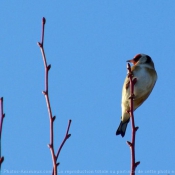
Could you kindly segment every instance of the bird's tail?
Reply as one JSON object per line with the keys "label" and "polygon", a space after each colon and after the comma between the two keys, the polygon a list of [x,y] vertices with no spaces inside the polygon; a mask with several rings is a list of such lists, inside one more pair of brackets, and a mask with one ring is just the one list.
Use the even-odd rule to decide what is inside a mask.
{"label": "bird's tail", "polygon": [[125,122],[123,122],[121,121],[119,126],[116,132],[116,135],[122,135],[120,136],[124,137],[126,131],[127,125],[129,121],[129,120]]}

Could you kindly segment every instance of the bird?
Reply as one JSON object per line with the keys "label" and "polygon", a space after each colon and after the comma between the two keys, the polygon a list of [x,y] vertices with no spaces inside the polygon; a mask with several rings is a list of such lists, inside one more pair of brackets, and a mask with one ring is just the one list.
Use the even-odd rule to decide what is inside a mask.
{"label": "bird", "polygon": [[[133,79],[136,78],[137,80],[134,86],[134,93],[133,108],[134,112],[148,97],[152,91],[157,80],[157,75],[154,64],[150,56],[149,56],[145,54],[138,54],[132,59],[126,61],[131,63],[134,65],[131,67],[131,71],[133,75]],[[121,104],[122,112],[121,121],[118,128],[116,132],[116,135],[121,135],[123,138],[125,135],[126,129],[130,119],[130,115],[127,111],[131,110],[130,109],[130,100],[129,98],[131,94],[130,93],[130,81],[128,77],[128,75],[125,79],[123,86],[122,93],[122,97]]]}

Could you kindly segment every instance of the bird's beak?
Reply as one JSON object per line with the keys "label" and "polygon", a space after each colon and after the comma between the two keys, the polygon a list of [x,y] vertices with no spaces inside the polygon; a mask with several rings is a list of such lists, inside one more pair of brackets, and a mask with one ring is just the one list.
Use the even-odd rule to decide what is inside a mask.
{"label": "bird's beak", "polygon": [[128,60],[125,62],[129,62],[134,64],[135,65],[136,63],[133,58],[132,60]]}

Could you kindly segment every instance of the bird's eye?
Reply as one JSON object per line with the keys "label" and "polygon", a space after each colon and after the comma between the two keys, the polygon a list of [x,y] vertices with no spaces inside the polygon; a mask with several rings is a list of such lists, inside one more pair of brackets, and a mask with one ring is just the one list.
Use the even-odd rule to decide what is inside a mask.
{"label": "bird's eye", "polygon": [[133,59],[136,64],[140,59],[142,56],[141,54],[137,54],[134,58],[135,59]]}

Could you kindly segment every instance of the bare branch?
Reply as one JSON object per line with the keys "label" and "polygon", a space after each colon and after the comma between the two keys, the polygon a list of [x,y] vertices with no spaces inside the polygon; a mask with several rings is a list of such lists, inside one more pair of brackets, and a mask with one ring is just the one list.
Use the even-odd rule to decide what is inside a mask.
{"label": "bare branch", "polygon": [[135,175],[135,171],[136,167],[141,163],[139,162],[135,162],[135,139],[136,131],[137,131],[139,127],[135,127],[134,117],[133,106],[133,101],[135,96],[134,93],[134,86],[137,81],[137,79],[132,77],[134,76],[133,75],[131,69],[129,62],[127,65],[128,73],[128,77],[130,80],[130,95],[129,100],[130,98],[130,111],[128,111],[130,114],[131,122],[132,132],[132,136],[131,140],[132,140],[131,142],[127,141],[128,145],[130,146],[131,152],[131,175]]}
{"label": "bare branch", "polygon": [[[64,145],[66,141],[71,135],[70,133],[69,135],[70,124],[71,126],[71,120],[69,120],[66,132],[65,136],[57,152],[56,157],[56,161],[58,158],[62,148]],[[54,170],[53,169],[52,175],[55,175],[53,174],[54,172]],[[60,164],[59,162],[57,166]]]}
{"label": "bare branch", "polygon": [[3,114],[3,97],[1,97],[0,100],[0,172],[1,170],[1,165],[4,160],[4,159],[3,155],[1,158],[1,142],[2,138],[1,140],[2,134],[2,132],[3,120],[5,116],[5,114]]}
{"label": "bare branch", "polygon": [[50,144],[49,142],[48,146],[50,150],[53,164],[53,174],[56,175],[57,175],[57,167],[59,164],[57,161],[59,154],[63,146],[66,141],[70,136],[70,134],[68,134],[71,122],[71,120],[69,120],[68,126],[65,138],[64,139],[58,150],[57,155],[55,155],[54,146],[54,137],[53,124],[56,118],[56,116],[52,116],[52,112],[49,97],[48,80],[48,73],[51,67],[51,65],[47,65],[47,62],[44,49],[44,32],[46,20],[43,16],[42,23],[42,27],[41,42],[38,42],[38,46],[40,47],[43,60],[44,64],[45,72],[45,90],[41,92],[44,94],[46,101],[46,103],[48,111],[50,124]]}

